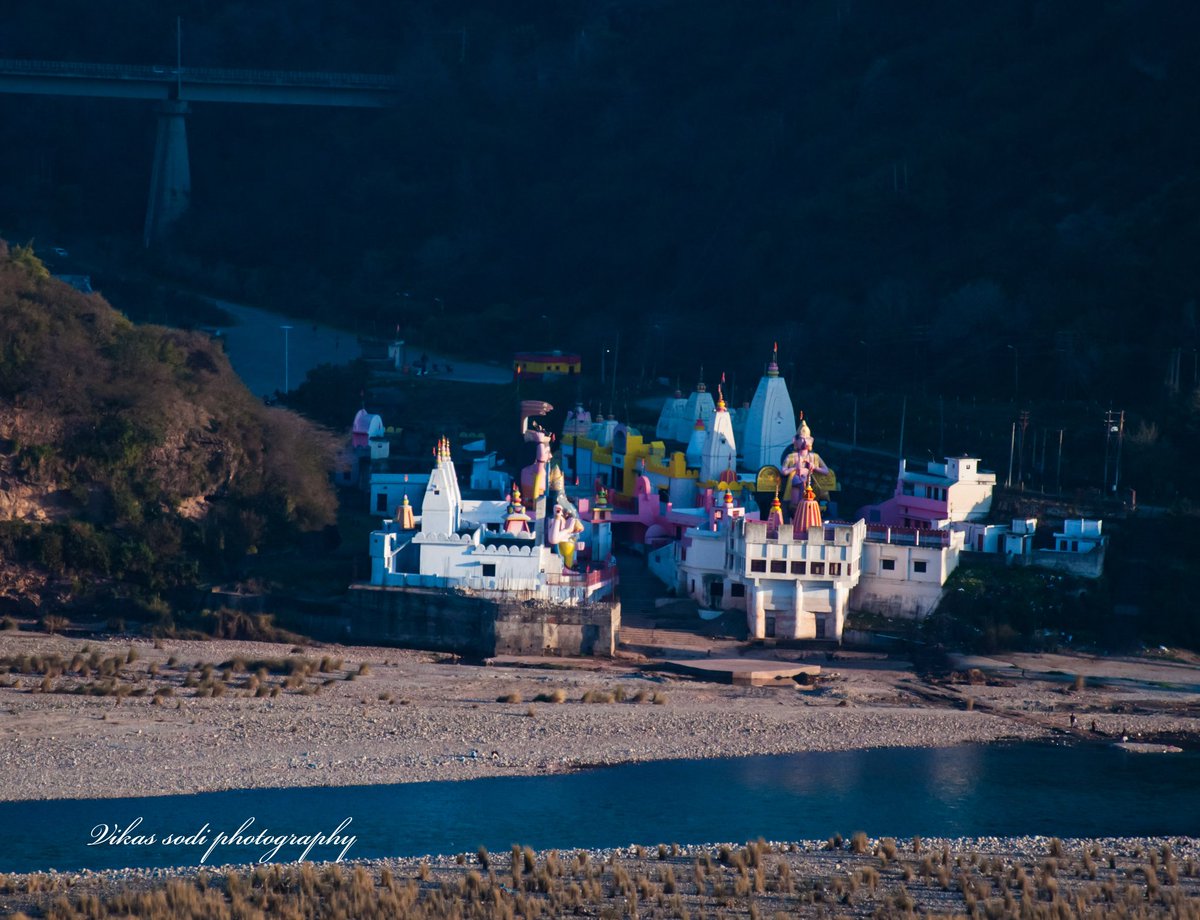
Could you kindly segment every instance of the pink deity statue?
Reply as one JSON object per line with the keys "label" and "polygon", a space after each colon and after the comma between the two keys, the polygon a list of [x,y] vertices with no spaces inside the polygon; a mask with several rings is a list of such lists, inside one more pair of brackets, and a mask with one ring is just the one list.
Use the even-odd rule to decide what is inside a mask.
{"label": "pink deity statue", "polygon": [[533,463],[523,468],[521,474],[521,485],[528,501],[535,504],[539,497],[545,493],[547,484],[547,470],[552,454],[550,445],[552,438],[537,422],[532,420],[532,416],[544,416],[554,409],[551,404],[538,400],[526,400],[521,402],[521,429],[524,440],[535,445],[535,453]]}
{"label": "pink deity statue", "polygon": [[814,440],[801,412],[801,420],[792,444],[792,450],[785,458],[782,472],[785,484],[785,501],[790,501],[794,507],[799,505],[806,489],[811,485],[815,487],[818,485],[813,480],[814,474],[828,476],[831,472],[819,455],[813,449]]}

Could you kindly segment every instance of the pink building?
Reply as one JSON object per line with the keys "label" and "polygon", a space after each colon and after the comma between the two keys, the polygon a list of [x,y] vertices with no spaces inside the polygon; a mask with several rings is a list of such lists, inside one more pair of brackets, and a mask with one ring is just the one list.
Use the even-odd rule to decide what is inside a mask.
{"label": "pink building", "polygon": [[946,458],[944,463],[929,462],[925,471],[909,470],[902,459],[894,497],[879,504],[864,507],[857,513],[871,525],[880,524],[892,527],[931,529],[943,529],[957,522],[984,520],[990,512],[996,477],[994,473],[981,470],[977,457]]}

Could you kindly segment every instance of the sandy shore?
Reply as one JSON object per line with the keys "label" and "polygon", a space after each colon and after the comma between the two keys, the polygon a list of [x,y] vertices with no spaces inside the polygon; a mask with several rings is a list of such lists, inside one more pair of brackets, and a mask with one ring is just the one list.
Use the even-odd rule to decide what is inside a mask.
{"label": "sandy shore", "polygon": [[[1172,707],[1197,701],[1193,693],[1131,686],[1093,687],[1065,698],[1062,678],[1039,673],[999,685],[950,688],[948,702],[933,700],[911,672],[886,661],[848,660],[830,663],[817,690],[741,688],[702,683],[613,661],[591,671],[463,665],[426,653],[370,647],[309,647],[289,656],[308,661],[313,672],[285,687],[283,672],[251,679],[257,661],[288,659],[291,647],[263,643],[165,641],[159,649],[143,639],[84,640],[0,632],[0,659],[34,656],[120,658],[119,670],[110,677],[5,673],[0,682],[18,684],[0,690],[0,796],[3,800],[158,795],[240,788],[344,785],[466,779],[484,776],[561,772],[592,764],[892,746],[935,746],[1041,736],[1068,723],[1067,708],[1109,733],[1195,732],[1197,719]],[[79,695],[62,691],[107,680],[141,696]],[[622,689],[626,702],[580,703],[587,691],[613,692]],[[559,691],[564,703],[532,702],[535,696]],[[221,684],[221,696],[196,695],[214,682]],[[220,665],[241,658],[227,676]],[[967,697],[979,700],[973,712],[964,707]],[[647,702],[631,702],[640,689]],[[511,694],[522,702],[497,702]]]}

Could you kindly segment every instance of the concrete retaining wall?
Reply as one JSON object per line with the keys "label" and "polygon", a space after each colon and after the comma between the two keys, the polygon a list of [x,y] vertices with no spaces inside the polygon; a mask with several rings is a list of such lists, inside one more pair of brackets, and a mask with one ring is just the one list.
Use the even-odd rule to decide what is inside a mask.
{"label": "concrete retaining wall", "polygon": [[499,654],[520,655],[586,655],[611,656],[615,651],[620,622],[620,604],[597,604],[564,606],[509,602],[421,587],[385,588],[367,585],[352,585],[341,617],[335,617],[342,632],[337,641],[401,646],[452,652],[484,658]]}

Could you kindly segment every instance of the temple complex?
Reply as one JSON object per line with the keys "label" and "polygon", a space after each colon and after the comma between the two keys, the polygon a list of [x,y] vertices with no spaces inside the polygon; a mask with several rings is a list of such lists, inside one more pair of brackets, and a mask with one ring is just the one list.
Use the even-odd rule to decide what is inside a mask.
{"label": "temple complex", "polygon": [[[532,458],[511,481],[493,465],[470,481],[503,486],[488,498],[466,498],[460,486],[448,440],[439,441],[429,474],[409,474],[378,507],[389,517],[371,536],[371,589],[383,590],[433,589],[506,603],[535,601],[552,609],[606,604],[614,597],[617,574],[613,549],[618,542],[645,556],[649,568],[676,596],[692,599],[705,619],[737,610],[751,639],[840,643],[851,610],[921,618],[934,610],[963,552],[999,552],[1014,560],[1039,564],[1031,539],[1037,521],[1014,521],[1010,527],[987,523],[996,478],[971,457],[951,457],[915,471],[901,460],[894,495],[844,520],[836,514],[837,475],[817,450],[814,430],[804,413],[795,412],[774,351],[749,405],[737,418],[727,407],[721,385],[715,402],[702,381],[687,400],[678,392],[664,401],[652,439],[610,415],[592,415],[576,404],[557,437],[539,423],[553,407],[536,399],[521,402],[521,432]],[[1050,564],[1073,571],[1098,572],[1104,548],[1098,522],[1075,522],[1059,536]],[[602,633],[589,647],[616,647]]]}

